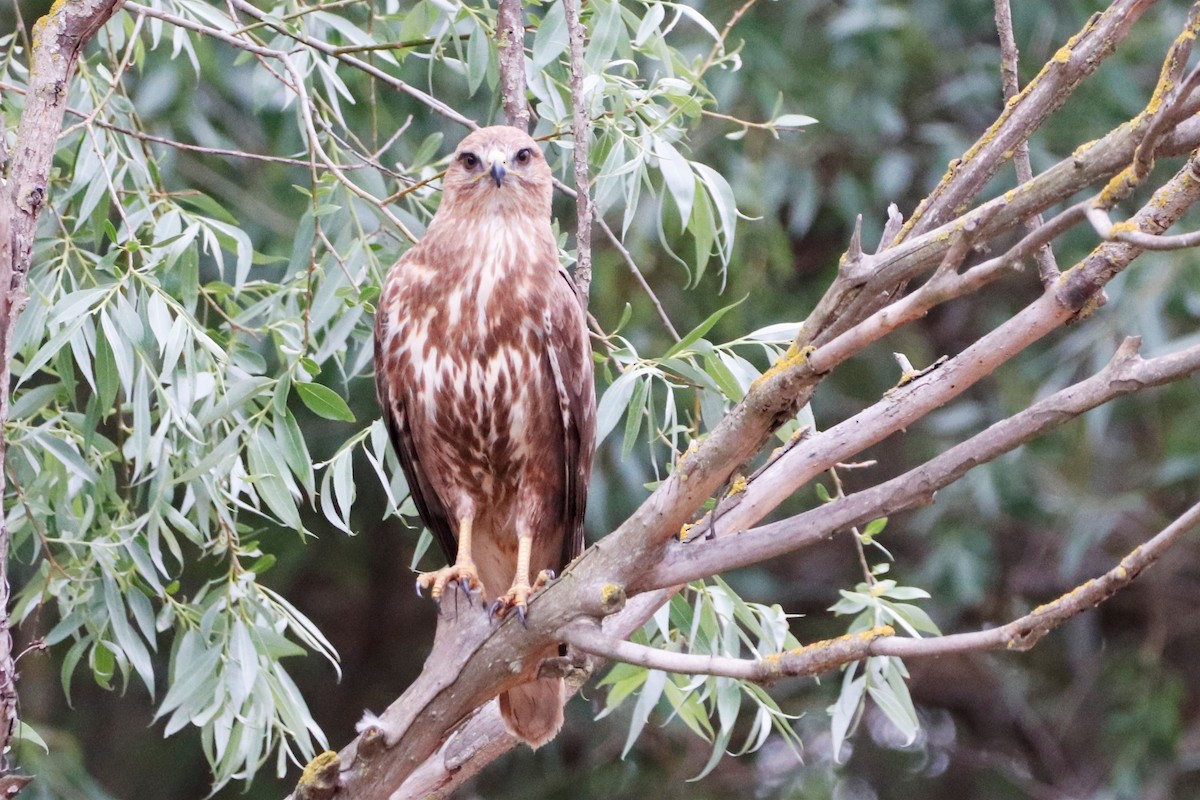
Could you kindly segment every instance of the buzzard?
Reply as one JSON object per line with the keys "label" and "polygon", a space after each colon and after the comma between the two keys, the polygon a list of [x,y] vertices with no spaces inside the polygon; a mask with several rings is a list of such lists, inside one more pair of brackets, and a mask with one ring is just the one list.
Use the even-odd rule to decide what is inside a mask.
{"label": "buzzard", "polygon": [[[375,323],[376,383],[383,415],[420,516],[438,542],[450,566],[418,575],[417,584],[439,601],[451,583],[473,598],[481,592],[493,615],[515,614],[524,622],[528,597],[582,551],[584,511],[594,443],[595,403],[591,349],[584,316],[571,279],[560,264],[551,224],[551,170],[534,140],[516,128],[498,126],[476,130],[459,143],[446,173],[441,204],[422,240],[393,265],[384,282]],[[511,732],[535,748],[553,738],[562,724],[565,697],[562,678],[540,678],[507,691],[500,698],[500,711]]]}

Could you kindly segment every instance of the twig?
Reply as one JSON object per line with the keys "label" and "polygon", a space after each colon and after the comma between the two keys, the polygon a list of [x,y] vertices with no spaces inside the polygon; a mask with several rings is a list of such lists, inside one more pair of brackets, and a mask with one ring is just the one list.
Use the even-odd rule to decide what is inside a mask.
{"label": "twig", "polygon": [[1192,248],[1200,244],[1200,231],[1168,236],[1148,234],[1129,227],[1130,223],[1113,223],[1105,209],[1090,206],[1086,211],[1086,217],[1100,237],[1107,240],[1125,242],[1146,250],[1163,251]]}
{"label": "twig", "polygon": [[701,67],[697,72],[697,77],[703,77],[715,62],[717,58],[724,50],[727,39],[733,28],[752,7],[756,4],[757,0],[746,0],[743,4],[734,12],[721,30],[718,41],[714,44]]}
{"label": "twig", "polygon": [[401,80],[390,75],[371,64],[349,55],[336,53],[337,47],[315,38],[292,31],[286,27],[270,21],[266,14],[244,0],[232,0],[233,5],[240,11],[265,24],[273,30],[298,42],[335,58],[374,77],[392,88],[409,95],[443,116],[472,130],[478,128],[478,124],[453,109],[441,101]]}
{"label": "twig", "polygon": [[638,267],[631,254],[604,219],[599,219],[597,225],[604,231],[613,247],[620,253],[626,264],[643,290],[650,299],[656,310],[660,319],[676,342],[680,341],[681,337],[674,326],[657,296]]}
{"label": "twig", "polygon": [[577,242],[577,260],[575,272],[575,282],[581,301],[586,308],[592,279],[591,234],[593,214],[590,200],[588,155],[589,143],[589,120],[587,110],[588,99],[583,94],[585,30],[580,19],[580,0],[563,0],[570,45],[570,87],[573,115],[573,157],[577,214],[576,238]]}
{"label": "twig", "polygon": [[[1019,55],[1015,40],[1009,0],[995,0],[995,16],[1001,51],[1001,71],[1003,91],[1006,102],[1012,101],[1020,92],[1018,68]],[[1048,242],[1037,249],[1035,257],[1043,287],[1050,287],[1058,279],[1060,272],[1051,246]],[[1023,140],[1014,150],[1013,160],[1018,182],[1025,183],[1033,178],[1028,142]],[[1025,220],[1026,228],[1032,233],[1043,224],[1042,214],[1036,213]]]}
{"label": "twig", "polygon": [[125,10],[138,15],[156,18],[182,29],[190,30],[228,44],[233,47],[261,56],[274,58],[279,56],[282,52],[256,44],[245,36],[232,35],[218,29],[157,9],[142,5],[131,0],[127,0],[124,4]]}

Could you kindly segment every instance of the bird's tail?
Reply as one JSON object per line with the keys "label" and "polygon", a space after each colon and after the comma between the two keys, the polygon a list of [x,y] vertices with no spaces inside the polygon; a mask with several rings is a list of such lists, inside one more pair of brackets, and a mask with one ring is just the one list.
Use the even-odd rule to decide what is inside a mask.
{"label": "bird's tail", "polygon": [[515,687],[499,695],[500,712],[508,731],[535,749],[550,741],[556,736],[564,721],[563,709],[566,698],[564,680],[560,677],[546,677]]}

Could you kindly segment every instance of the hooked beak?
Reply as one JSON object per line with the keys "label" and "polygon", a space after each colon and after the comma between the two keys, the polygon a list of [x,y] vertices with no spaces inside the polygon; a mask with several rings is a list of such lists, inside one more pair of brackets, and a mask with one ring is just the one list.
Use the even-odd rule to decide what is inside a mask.
{"label": "hooked beak", "polygon": [[504,163],[502,159],[496,159],[491,163],[490,174],[497,188],[501,186],[507,173]]}

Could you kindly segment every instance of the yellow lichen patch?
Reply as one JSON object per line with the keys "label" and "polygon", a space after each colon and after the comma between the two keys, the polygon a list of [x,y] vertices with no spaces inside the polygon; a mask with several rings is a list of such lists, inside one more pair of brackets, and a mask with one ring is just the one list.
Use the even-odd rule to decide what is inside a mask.
{"label": "yellow lichen patch", "polygon": [[812,345],[797,349],[793,343],[780,359],[751,384],[750,391],[755,391],[768,380],[781,372],[801,364],[816,350]]}
{"label": "yellow lichen patch", "polygon": [[694,439],[689,442],[688,446],[685,450],[678,458],[675,465],[675,473],[679,474],[679,480],[686,481],[688,476],[683,470],[686,461],[699,450],[699,440]]}
{"label": "yellow lichen patch", "polygon": [[1005,202],[1011,203],[1015,199],[1017,192],[1015,188],[1004,193],[1003,198]]}
{"label": "yellow lichen patch", "polygon": [[1139,555],[1142,548],[1140,544],[1132,550],[1120,563],[1120,567],[1127,570],[1133,566],[1132,561]]}
{"label": "yellow lichen patch", "polygon": [[1156,88],[1145,108],[1139,116],[1144,116],[1157,114],[1160,110],[1164,101],[1165,97],[1174,87],[1173,81],[1163,80]]}
{"label": "yellow lichen patch", "polygon": [[745,491],[748,485],[746,477],[740,474],[735,476],[727,496],[732,497]]}
{"label": "yellow lichen patch", "polygon": [[678,535],[679,541],[686,542],[691,531],[694,527],[694,523],[686,523],[681,528]]}
{"label": "yellow lichen patch", "polygon": [[1133,220],[1126,220],[1112,225],[1109,231],[1109,236],[1113,237],[1122,232],[1141,232],[1139,227]]}
{"label": "yellow lichen patch", "polygon": [[893,627],[889,625],[877,626],[867,631],[857,634],[857,638],[861,640],[866,640],[894,635],[895,631]]}
{"label": "yellow lichen patch", "polygon": [[1097,198],[1097,205],[1103,208],[1111,208],[1131,190],[1135,187],[1138,182],[1131,167],[1126,167],[1111,178]]}
{"label": "yellow lichen patch", "polygon": [[619,602],[624,596],[624,591],[622,587],[616,584],[610,583],[602,585],[600,593],[602,604],[606,606]]}
{"label": "yellow lichen patch", "polygon": [[42,34],[49,19],[49,15],[38,18],[34,23],[31,30],[32,35],[31,48],[35,53],[40,47]]}
{"label": "yellow lichen patch", "polygon": [[1123,580],[1127,579],[1128,576],[1128,572],[1124,566],[1118,566],[1115,570],[1115,574],[1118,579]]}
{"label": "yellow lichen patch", "polygon": [[318,755],[309,762],[305,767],[299,780],[299,786],[307,786],[313,784],[318,778],[320,774],[324,772],[332,766],[336,766],[339,762],[339,758],[337,753],[331,750],[327,750]]}
{"label": "yellow lichen patch", "polygon": [[1064,64],[1068,62],[1072,54],[1071,46],[1063,46],[1054,55],[1051,60],[1057,63]]}
{"label": "yellow lichen patch", "polygon": [[1106,298],[1103,292],[1096,292],[1087,298],[1084,304],[1073,316],[1069,321],[1070,324],[1074,324],[1086,319],[1092,315],[1097,310],[1105,304]]}

